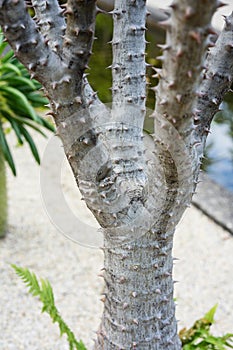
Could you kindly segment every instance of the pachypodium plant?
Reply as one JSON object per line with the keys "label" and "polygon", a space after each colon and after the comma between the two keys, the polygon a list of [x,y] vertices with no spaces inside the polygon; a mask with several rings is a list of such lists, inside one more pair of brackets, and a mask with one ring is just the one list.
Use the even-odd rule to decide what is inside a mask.
{"label": "pachypodium plant", "polygon": [[67,157],[84,200],[102,227],[104,259],[103,277],[105,281],[104,310],[94,349],[145,349],[174,350],[182,348],[177,334],[172,273],[173,264],[172,249],[175,228],[186,207],[190,204],[192,194],[195,190],[205,143],[213,116],[217,111],[225,93],[230,89],[233,75],[233,14],[225,18],[225,26],[215,43],[213,39],[214,31],[211,25],[212,16],[222,4],[217,0],[175,0],[172,5],[170,18],[161,24],[167,30],[166,43],[161,46],[163,67],[155,71],[160,83],[154,88],[156,95],[156,106],[151,116],[154,121],[153,147],[143,133],[143,123],[145,115],[146,87],[145,37],[147,10],[145,0],[116,0],[112,13],[114,25],[112,43],[113,59],[112,68],[112,105],[109,109],[100,100],[89,84],[85,73],[91,53],[95,27],[95,18],[99,11],[94,0],[69,0],[62,10],[56,0],[31,0],[35,13],[35,19],[30,18],[26,3],[22,0],[0,0],[0,23],[7,39],[17,56],[34,77],[41,82],[50,101],[53,116]]}

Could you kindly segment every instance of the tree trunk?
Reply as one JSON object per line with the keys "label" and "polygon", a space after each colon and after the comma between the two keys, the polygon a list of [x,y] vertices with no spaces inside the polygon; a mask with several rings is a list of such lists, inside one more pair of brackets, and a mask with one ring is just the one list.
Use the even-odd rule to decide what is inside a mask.
{"label": "tree trunk", "polygon": [[2,238],[4,237],[6,233],[7,217],[7,195],[6,178],[6,174],[5,163],[3,155],[0,148],[0,238]]}
{"label": "tree trunk", "polygon": [[126,349],[155,350],[165,349],[170,350],[180,349],[181,345],[177,333],[177,327],[175,317],[175,307],[173,297],[173,285],[172,274],[173,260],[172,256],[173,232],[168,233],[158,232],[157,234],[148,232],[135,241],[118,247],[108,249],[104,249],[105,257],[105,266],[103,274],[106,286],[105,292],[103,296],[104,308],[101,325],[98,333],[98,337],[95,346],[95,350]]}

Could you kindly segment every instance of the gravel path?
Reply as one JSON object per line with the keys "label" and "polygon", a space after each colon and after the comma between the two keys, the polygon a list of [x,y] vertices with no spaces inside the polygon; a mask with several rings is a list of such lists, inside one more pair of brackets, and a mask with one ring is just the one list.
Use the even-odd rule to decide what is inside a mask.
{"label": "gravel path", "polygon": [[[81,338],[90,349],[100,318],[102,305],[99,299],[103,287],[101,278],[97,276],[102,266],[102,253],[96,249],[87,248],[76,244],[59,233],[50,221],[44,210],[41,199],[39,177],[39,168],[31,158],[29,151],[26,147],[22,149],[15,148],[14,153],[17,165],[18,175],[15,179],[9,172],[8,177],[9,207],[9,231],[6,238],[0,241],[0,268],[1,272],[0,289],[0,350],[69,350],[64,338],[60,340],[57,325],[52,325],[47,314],[40,315],[40,303],[28,294],[25,287],[10,267],[11,263],[27,267],[32,270],[39,276],[49,279],[53,286],[57,305],[64,318],[77,335]],[[175,241],[174,256],[180,258],[174,269],[175,279],[181,282],[176,284],[177,312],[177,317],[180,321],[179,326],[189,326],[215,304],[219,303],[214,329],[215,333],[233,332],[233,237],[209,219],[198,210],[192,206],[185,214],[177,230]],[[76,207],[79,216],[90,220],[90,214],[86,213],[74,187],[74,182],[68,170],[64,170],[62,178],[63,186],[67,198],[71,203],[71,207]],[[41,137],[35,136],[42,155],[47,141]]]}

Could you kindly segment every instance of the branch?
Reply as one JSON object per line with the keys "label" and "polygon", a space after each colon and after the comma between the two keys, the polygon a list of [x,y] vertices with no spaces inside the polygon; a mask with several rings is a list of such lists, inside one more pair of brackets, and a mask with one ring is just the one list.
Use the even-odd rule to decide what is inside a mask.
{"label": "branch", "polygon": [[58,56],[53,53],[42,36],[38,31],[35,23],[31,18],[27,11],[26,6],[23,0],[4,0],[0,2],[0,24],[2,27],[4,34],[12,47],[17,57],[27,68],[42,84],[47,85],[53,81],[58,71],[61,71],[61,62]]}
{"label": "branch", "polygon": [[203,81],[200,87],[196,107],[195,124],[197,125],[196,130],[196,137],[203,138],[205,139],[209,132],[210,124],[214,116],[219,110],[219,106],[223,99],[226,92],[230,89],[233,79],[233,12],[230,16],[225,18],[225,25],[214,47],[211,48],[207,57],[205,64],[206,68],[203,77]]}
{"label": "branch", "polygon": [[66,7],[66,11],[63,13],[67,15],[67,27],[64,40],[63,54],[68,63],[69,68],[73,71],[74,75],[79,78],[82,77],[84,70],[89,67],[87,66],[91,53],[94,37],[96,10],[95,0],[89,0],[85,1],[81,0],[68,0]]}
{"label": "branch", "polygon": [[126,104],[130,104],[140,107],[138,114],[138,118],[143,122],[143,118],[145,113],[146,85],[146,79],[145,75],[146,71],[145,54],[145,36],[146,4],[145,0],[126,1],[122,0],[116,0],[114,9],[112,12],[114,23],[114,30],[112,43],[113,49],[113,61],[112,68],[113,84],[112,89],[113,109]]}
{"label": "branch", "polygon": [[35,15],[36,15],[34,19],[39,26],[41,34],[45,37],[46,41],[53,51],[60,52],[63,42],[63,36],[65,32],[66,26],[65,18],[62,16],[63,11],[58,4],[57,0],[32,0],[32,5],[35,11]]}
{"label": "branch", "polygon": [[[52,50],[58,48],[62,41],[60,35],[64,28],[65,20],[61,16],[61,11],[54,0],[50,0],[46,1],[46,8],[43,7],[41,0],[33,0],[37,13],[41,27],[39,31],[35,22],[30,16],[23,0],[0,0],[0,23],[7,39],[15,52],[17,57],[27,68],[31,73],[32,76],[37,78],[45,88],[53,110],[52,114],[57,118],[57,122],[65,119],[76,111],[83,103],[83,108],[87,108],[91,104],[99,104],[100,102],[89,85],[87,79],[83,77],[82,58],[80,66],[78,56],[76,59],[76,66],[79,66],[79,70],[75,70],[75,66],[72,66],[70,59],[74,53],[70,47],[71,53],[67,52],[69,59],[65,60],[64,57],[60,57]],[[50,22],[49,17],[52,13],[53,8],[57,14],[55,19],[51,20],[52,30],[48,32],[48,26],[43,27],[42,24],[46,22]],[[55,30],[60,23],[62,26],[58,31],[56,39]],[[82,38],[78,34],[78,38],[82,43]],[[47,39],[43,37],[42,33],[47,35]],[[90,44],[93,42],[91,37]],[[78,1],[79,5],[82,2]],[[70,30],[72,33],[72,26]]]}
{"label": "branch", "polygon": [[156,102],[156,111],[155,115],[161,115],[166,117],[179,131],[183,136],[191,133],[193,127],[192,118],[193,120],[192,111],[195,100],[197,97],[197,91],[201,76],[204,54],[209,44],[207,36],[213,31],[210,25],[212,16],[216,9],[220,6],[217,0],[204,0],[200,1],[184,0],[182,1],[173,1],[171,18],[161,23],[167,31],[166,45],[162,46],[163,54],[160,58],[163,63],[163,70],[154,69],[158,72],[156,76],[160,79],[159,85],[153,90],[157,91]]}

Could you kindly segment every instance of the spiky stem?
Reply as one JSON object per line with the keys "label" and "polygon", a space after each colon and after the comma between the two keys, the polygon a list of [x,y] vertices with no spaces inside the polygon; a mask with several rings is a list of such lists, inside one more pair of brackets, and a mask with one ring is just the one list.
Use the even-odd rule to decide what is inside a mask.
{"label": "spiky stem", "polygon": [[173,233],[167,234],[160,232],[156,234],[148,233],[136,241],[120,247],[105,250],[105,266],[104,277],[106,285],[106,289],[103,295],[104,309],[101,326],[98,332],[98,338],[96,342],[95,349],[102,350],[119,349],[123,350],[130,349],[138,349],[142,350],[155,349],[165,349],[169,350],[180,349],[180,343],[177,336],[177,331],[175,317],[175,309],[173,299],[173,289],[172,272],[173,260],[171,254]]}
{"label": "spiky stem", "polygon": [[203,74],[203,80],[198,92],[198,99],[196,103],[196,116],[195,120],[196,130],[196,136],[202,138],[208,135],[210,124],[214,116],[217,112],[225,94],[230,89],[233,78],[233,61],[232,57],[233,53],[233,40],[232,36],[233,28],[233,12],[231,15],[225,18],[225,25],[214,46],[209,49],[209,52],[205,61],[205,68]]}
{"label": "spiky stem", "polygon": [[65,32],[66,27],[66,23],[64,18],[62,14],[63,11],[58,4],[57,0],[31,0],[32,5],[35,10],[35,17],[34,19],[38,25],[41,33],[44,37],[46,41],[53,51],[60,53],[62,48],[63,40],[63,36]]}
{"label": "spiky stem", "polygon": [[208,45],[208,36],[211,31],[210,25],[212,16],[218,5],[218,1],[208,0],[195,1],[189,0],[173,1],[171,17],[167,20],[161,23],[166,30],[167,35],[166,40],[166,44],[163,48],[163,55],[159,58],[163,61],[163,66],[162,70],[157,70],[157,75],[160,80],[157,88],[156,109],[156,113],[165,117],[177,128],[184,138],[191,133],[193,126],[193,108],[197,95],[197,90],[200,83],[200,75],[202,71],[203,60],[204,54]]}
{"label": "spiky stem", "polygon": [[58,67],[61,67],[61,61],[54,52],[53,53],[46,43],[42,35],[38,32],[36,24],[31,18],[27,11],[27,9],[24,1],[0,1],[0,21],[3,31],[14,51],[17,57],[28,69],[39,80],[46,85],[53,81]]}
{"label": "spiky stem", "polygon": [[86,68],[91,54],[93,40],[94,38],[95,25],[96,11],[96,0],[90,0],[86,1],[80,0],[68,0],[65,12],[64,12],[67,16],[67,26],[64,39],[63,55],[64,55],[68,63],[69,68],[72,69],[75,78],[79,81],[81,76]]}
{"label": "spiky stem", "polygon": [[210,0],[202,0],[194,2],[191,0],[173,1],[171,6],[172,10],[171,17],[166,21],[161,23],[166,29],[167,36],[166,43],[162,48],[164,54],[159,58],[163,61],[163,66],[162,70],[157,70],[157,77],[160,79],[159,84],[155,89],[157,93],[154,117],[159,119],[163,115],[178,131],[187,148],[192,160],[192,177],[194,182],[192,192],[194,192],[201,160],[202,154],[196,155],[196,149],[199,145],[199,140],[195,136],[195,125],[196,111],[195,106],[198,96],[198,89],[201,83],[201,73],[203,69],[204,57],[207,49],[210,45],[209,36],[213,31],[210,24],[213,14],[219,6],[219,2]]}

